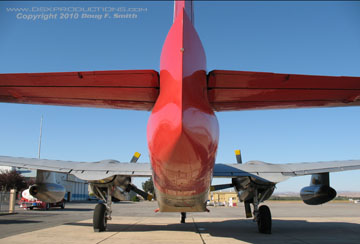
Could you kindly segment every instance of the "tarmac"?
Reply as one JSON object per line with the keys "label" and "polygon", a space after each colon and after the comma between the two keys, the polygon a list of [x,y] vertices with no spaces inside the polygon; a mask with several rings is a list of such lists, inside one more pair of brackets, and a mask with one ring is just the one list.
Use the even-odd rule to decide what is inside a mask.
{"label": "tarmac", "polygon": [[[120,205],[115,205],[116,213],[108,224],[108,231],[99,233],[93,231],[91,218],[86,220],[71,222],[48,228],[41,229],[10,236],[0,239],[0,243],[112,243],[197,243],[201,244],[206,243],[250,243],[261,244],[284,243],[291,244],[304,243],[308,244],[317,243],[337,244],[342,243],[360,243],[360,204],[346,203],[331,203],[313,208],[302,203],[289,203],[269,202],[269,206],[273,211],[273,233],[270,235],[258,233],[256,224],[250,219],[243,218],[243,207],[210,207],[210,213],[189,213],[186,224],[179,224],[180,215],[172,213],[168,214],[164,213],[156,214],[152,211],[146,214],[142,214],[157,206],[153,203],[145,203]],[[0,222],[2,218],[7,218],[1,215]]]}

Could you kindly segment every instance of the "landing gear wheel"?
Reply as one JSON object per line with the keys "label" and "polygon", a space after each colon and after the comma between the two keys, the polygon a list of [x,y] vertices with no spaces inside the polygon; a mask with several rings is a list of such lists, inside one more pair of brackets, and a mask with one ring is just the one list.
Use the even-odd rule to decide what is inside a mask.
{"label": "landing gear wheel", "polygon": [[259,211],[257,219],[258,229],[260,233],[269,234],[271,234],[272,225],[272,221],[271,214],[269,207],[265,205],[263,205],[259,207]]}
{"label": "landing gear wheel", "polygon": [[93,227],[95,232],[101,232],[106,230],[107,224],[107,209],[105,205],[101,203],[97,204],[94,211],[93,220]]}
{"label": "landing gear wheel", "polygon": [[63,209],[65,208],[65,202],[62,202],[60,206],[62,210]]}
{"label": "landing gear wheel", "polygon": [[45,210],[49,210],[50,208],[50,203],[46,203],[45,208]]}

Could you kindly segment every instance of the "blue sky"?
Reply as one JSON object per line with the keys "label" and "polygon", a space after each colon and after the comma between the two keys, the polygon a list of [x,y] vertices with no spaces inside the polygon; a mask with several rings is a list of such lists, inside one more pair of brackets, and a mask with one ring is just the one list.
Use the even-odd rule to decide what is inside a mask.
{"label": "blue sky", "polygon": [[[158,71],[162,44],[172,23],[173,5],[172,1],[150,2],[6,2],[0,1],[0,73],[142,69],[154,69]],[[203,2],[195,2],[195,26],[206,50],[208,71],[216,69],[341,76],[360,76],[360,2]],[[0,103],[1,118],[0,123],[0,155],[36,157],[37,153],[40,116],[44,115],[42,158],[93,161],[111,158],[127,162],[135,151],[142,152],[142,162],[149,162],[146,138],[146,125],[150,113],[137,111],[9,104]],[[234,149],[241,148],[244,161],[259,160],[274,163],[305,162],[333,160],[360,159],[360,107],[346,108],[277,110],[232,112],[217,113],[220,126],[220,139],[217,162],[235,163]],[[80,16],[76,19],[60,19],[60,12],[56,10],[57,20],[26,20],[15,17],[20,13],[28,14],[24,11],[12,12],[6,8],[17,7],[36,9],[50,7],[112,7],[137,8],[137,19],[84,19]],[[360,191],[359,171],[330,174],[332,185],[337,190]],[[299,177],[280,183],[277,191],[298,191],[309,183],[309,177]],[[95,14],[104,14],[100,10]]]}

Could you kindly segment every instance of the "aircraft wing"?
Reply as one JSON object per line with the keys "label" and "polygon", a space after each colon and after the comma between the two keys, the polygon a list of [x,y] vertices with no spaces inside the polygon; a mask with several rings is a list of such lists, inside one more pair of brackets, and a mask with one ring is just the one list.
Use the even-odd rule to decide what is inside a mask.
{"label": "aircraft wing", "polygon": [[148,177],[152,176],[152,172],[150,163],[122,163],[118,161],[114,160],[106,160],[95,162],[80,162],[68,161],[52,160],[42,159],[26,158],[14,157],[0,156],[0,165],[8,166],[31,169],[35,169],[51,171],[58,172],[68,173],[72,174],[81,179],[86,180],[99,180],[115,175],[123,175],[137,177]]}
{"label": "aircraft wing", "polygon": [[328,76],[281,74],[257,72],[214,70],[209,73],[208,78],[208,97],[211,105],[215,111],[247,110],[256,109],[302,108],[303,107],[327,107],[350,106],[360,106],[360,77]]}
{"label": "aircraft wing", "polygon": [[153,70],[125,70],[123,71],[104,71],[82,72],[39,73],[0,74],[0,102],[14,103],[74,106],[124,109],[151,110],[158,96],[159,90],[159,77],[157,72]]}
{"label": "aircraft wing", "polygon": [[360,169],[360,160],[349,160],[345,161],[326,161],[322,162],[302,163],[276,164],[272,164],[259,161],[250,161],[244,164],[215,164],[213,175],[213,177],[224,178],[232,178],[246,176],[253,177],[269,182],[278,183],[287,179],[291,177],[296,176],[310,175],[318,173],[335,172],[339,172],[343,171]]}
{"label": "aircraft wing", "polygon": [[[114,160],[105,160],[94,162],[81,162],[54,160],[1,156],[0,156],[0,165],[31,169],[35,169],[66,173],[70,173],[83,180],[100,180],[115,175],[123,175],[137,177],[148,177],[152,176],[151,163],[124,163]],[[333,161],[306,163],[272,164],[259,161],[250,161],[244,164],[222,164],[216,163],[214,167],[213,177],[218,178],[253,177],[264,181],[276,183],[283,181],[291,177],[296,176],[310,175],[316,173],[337,172],[360,169],[360,160],[348,160],[346,161]]]}

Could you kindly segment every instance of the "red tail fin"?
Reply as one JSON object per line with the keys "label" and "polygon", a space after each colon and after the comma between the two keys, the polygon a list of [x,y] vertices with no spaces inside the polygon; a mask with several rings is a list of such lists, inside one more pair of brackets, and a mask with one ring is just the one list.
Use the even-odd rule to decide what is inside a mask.
{"label": "red tail fin", "polygon": [[193,1],[191,0],[174,0],[174,16],[173,20],[175,21],[175,20],[177,16],[183,10],[181,9],[185,9],[187,15],[190,19],[192,23],[193,24],[194,24],[194,20],[193,5]]}

